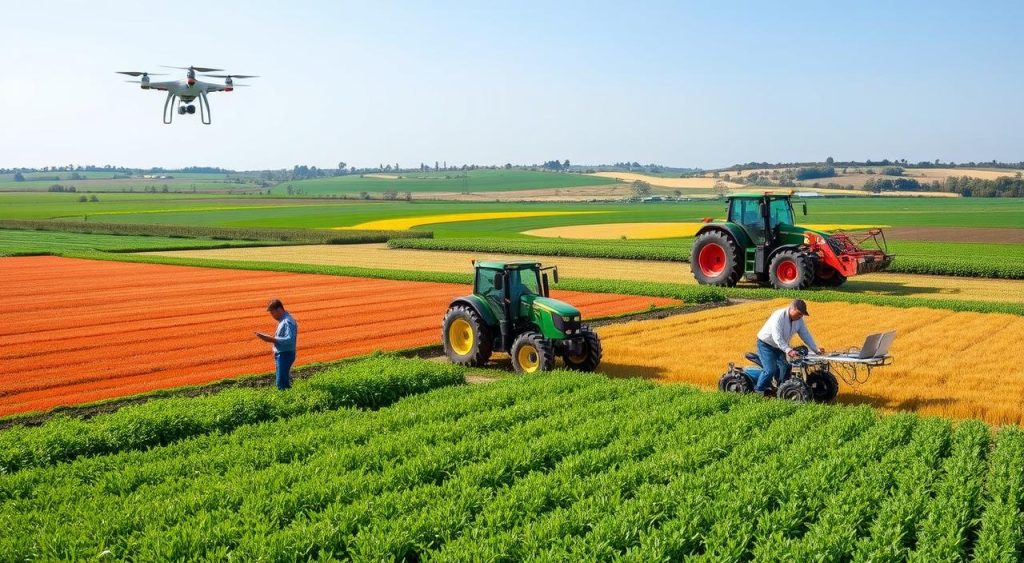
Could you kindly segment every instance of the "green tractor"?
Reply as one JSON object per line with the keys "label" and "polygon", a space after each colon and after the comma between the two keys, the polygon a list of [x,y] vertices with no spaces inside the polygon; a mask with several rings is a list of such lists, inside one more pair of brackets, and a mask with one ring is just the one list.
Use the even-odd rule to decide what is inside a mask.
{"label": "green tractor", "polygon": [[452,362],[467,366],[480,366],[486,363],[494,351],[509,353],[515,371],[524,374],[554,369],[556,355],[561,355],[567,368],[585,371],[594,371],[601,361],[602,351],[598,335],[581,322],[581,311],[566,303],[550,298],[548,271],[552,272],[553,283],[558,283],[557,267],[543,268],[540,263],[529,261],[475,261],[474,293],[452,301],[442,322],[442,341],[446,355]]}
{"label": "green tractor", "polygon": [[[768,192],[761,194],[736,194],[728,196],[728,220],[714,223],[709,218],[698,232],[691,250],[691,269],[698,283],[731,287],[741,280],[767,284],[779,289],[805,289],[813,285],[839,287],[851,276],[885,270],[895,257],[888,253],[884,234],[877,228],[861,232],[824,232],[795,226],[791,192],[782,194]],[[801,202],[803,213],[807,214],[806,202]],[[870,240],[873,248],[863,248]]]}

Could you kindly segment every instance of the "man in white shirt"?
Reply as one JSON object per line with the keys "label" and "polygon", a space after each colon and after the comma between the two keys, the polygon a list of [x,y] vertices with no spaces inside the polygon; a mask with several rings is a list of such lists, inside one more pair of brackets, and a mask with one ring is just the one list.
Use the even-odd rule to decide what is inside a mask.
{"label": "man in white shirt", "polygon": [[794,333],[799,334],[804,343],[812,350],[820,354],[824,354],[824,349],[818,347],[803,321],[803,317],[809,316],[805,302],[797,298],[787,307],[774,311],[757,334],[757,352],[763,369],[754,389],[757,393],[768,394],[769,386],[774,378],[781,378],[789,369],[786,356],[795,357],[799,354],[790,346],[790,341]]}
{"label": "man in white shirt", "polygon": [[267,305],[267,310],[278,323],[274,337],[257,331],[256,336],[266,342],[273,344],[276,373],[276,384],[279,390],[284,390],[291,387],[290,370],[296,358],[297,332],[297,324],[293,317],[287,312],[279,299],[274,299]]}

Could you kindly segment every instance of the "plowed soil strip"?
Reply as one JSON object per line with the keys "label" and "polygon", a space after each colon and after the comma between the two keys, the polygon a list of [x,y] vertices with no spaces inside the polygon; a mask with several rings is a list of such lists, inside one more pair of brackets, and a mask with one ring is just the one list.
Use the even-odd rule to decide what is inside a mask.
{"label": "plowed soil strip", "polygon": [[[270,297],[281,298],[300,324],[298,365],[346,358],[381,350],[391,351],[439,343],[439,322],[450,300],[471,290],[463,285],[369,279],[335,276],[124,263],[48,257],[1,258],[0,290],[5,297],[5,318],[0,327],[0,416],[169,388],[206,383],[230,377],[273,371],[269,347],[255,338],[252,331],[273,332],[275,322],[263,309]],[[677,303],[672,299],[557,291],[552,295],[578,306],[587,318],[624,314]]]}

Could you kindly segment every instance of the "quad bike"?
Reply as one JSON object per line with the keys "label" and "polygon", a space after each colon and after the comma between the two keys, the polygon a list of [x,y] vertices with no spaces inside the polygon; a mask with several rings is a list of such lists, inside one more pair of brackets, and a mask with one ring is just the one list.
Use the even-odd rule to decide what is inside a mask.
{"label": "quad bike", "polygon": [[[788,370],[779,376],[779,380],[771,383],[776,398],[804,402],[811,400],[822,403],[831,402],[838,395],[839,385],[828,361],[820,361],[818,356],[810,356],[807,347],[801,346],[793,349],[799,354],[794,358],[788,358]],[[719,390],[746,394],[753,392],[757,380],[764,371],[757,353],[751,352],[744,356],[757,366],[738,368],[731,362],[719,381]]]}

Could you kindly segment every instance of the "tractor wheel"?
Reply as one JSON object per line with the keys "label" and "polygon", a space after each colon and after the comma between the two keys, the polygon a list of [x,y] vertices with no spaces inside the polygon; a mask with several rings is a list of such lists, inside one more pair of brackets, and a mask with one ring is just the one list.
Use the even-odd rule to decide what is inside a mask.
{"label": "tractor wheel", "polygon": [[826,370],[818,370],[808,374],[806,383],[810,390],[812,400],[816,402],[824,403],[832,401],[838,393],[839,389],[838,381],[832,373]]}
{"label": "tractor wheel", "polygon": [[747,394],[753,392],[753,386],[750,379],[744,374],[734,371],[729,371],[721,376],[718,385],[720,391],[737,393],[742,394]]}
{"label": "tractor wheel", "polygon": [[709,231],[698,236],[691,249],[690,266],[696,280],[701,284],[730,287],[735,286],[744,271],[739,250],[734,241],[727,235],[719,231]]}
{"label": "tractor wheel", "polygon": [[799,402],[807,402],[812,398],[811,390],[804,381],[796,377],[791,377],[779,385],[776,394],[777,398]]}
{"label": "tractor wheel", "polygon": [[815,275],[814,284],[819,286],[828,287],[838,287],[844,284],[848,279],[830,266],[826,265],[820,265]]}
{"label": "tractor wheel", "polygon": [[814,261],[808,253],[794,250],[784,250],[777,253],[771,262],[769,269],[769,279],[772,286],[777,289],[806,289],[813,284],[815,272]]}
{"label": "tractor wheel", "polygon": [[543,371],[549,371],[554,368],[555,358],[553,345],[538,332],[529,331],[521,334],[514,341],[510,352],[512,364],[517,373],[533,373]]}
{"label": "tractor wheel", "polygon": [[490,329],[476,311],[466,305],[455,305],[450,307],[444,318],[442,325],[442,340],[445,353],[452,362],[463,366],[476,367],[484,365],[488,360],[492,352],[493,338]]}
{"label": "tractor wheel", "polygon": [[602,349],[600,340],[597,334],[584,325],[581,330],[584,340],[583,348],[579,354],[575,355],[567,351],[563,354],[563,358],[566,368],[581,371],[585,371],[590,372],[595,371],[601,360],[602,356]]}

